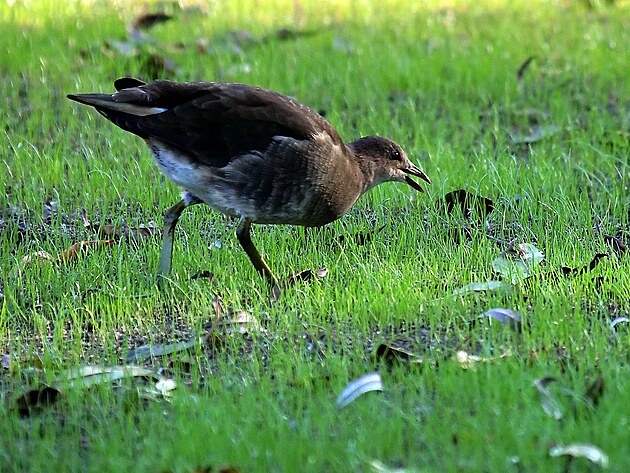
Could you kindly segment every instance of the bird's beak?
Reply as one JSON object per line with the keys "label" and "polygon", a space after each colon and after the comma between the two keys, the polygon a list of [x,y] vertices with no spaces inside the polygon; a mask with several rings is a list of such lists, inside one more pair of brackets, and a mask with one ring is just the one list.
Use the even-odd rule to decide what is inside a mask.
{"label": "bird's beak", "polygon": [[429,184],[431,184],[429,177],[421,170],[417,167],[412,164],[408,167],[401,170],[407,174],[404,179],[406,183],[416,190],[420,192],[424,192],[423,188],[419,184],[409,177],[409,175],[418,177],[423,180]]}

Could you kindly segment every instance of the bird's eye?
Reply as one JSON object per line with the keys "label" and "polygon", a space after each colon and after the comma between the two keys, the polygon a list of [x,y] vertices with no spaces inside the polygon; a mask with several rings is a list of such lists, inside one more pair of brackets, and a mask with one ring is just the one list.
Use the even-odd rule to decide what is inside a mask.
{"label": "bird's eye", "polygon": [[393,151],[392,149],[391,156],[392,160],[400,161],[401,160],[401,156],[399,151],[395,149]]}

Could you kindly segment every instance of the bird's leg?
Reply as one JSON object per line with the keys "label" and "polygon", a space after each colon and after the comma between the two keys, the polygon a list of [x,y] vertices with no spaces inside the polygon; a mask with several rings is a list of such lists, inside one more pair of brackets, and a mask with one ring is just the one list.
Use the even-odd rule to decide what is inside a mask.
{"label": "bird's leg", "polygon": [[174,232],[176,225],[183,210],[187,207],[202,202],[198,200],[188,199],[184,198],[168,209],[164,214],[163,243],[162,245],[161,256],[157,277],[157,283],[159,287],[163,287],[165,280],[169,276],[171,268]]}
{"label": "bird's leg", "polygon": [[251,221],[244,217],[240,221],[237,227],[236,233],[238,240],[250,259],[259,274],[265,277],[268,282],[272,287],[277,285],[277,280],[268,266],[262,258],[252,242],[250,234]]}

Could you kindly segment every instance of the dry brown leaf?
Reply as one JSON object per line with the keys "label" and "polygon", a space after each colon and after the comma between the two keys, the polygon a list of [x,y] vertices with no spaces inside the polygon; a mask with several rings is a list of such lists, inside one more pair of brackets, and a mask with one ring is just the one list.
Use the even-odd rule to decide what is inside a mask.
{"label": "dry brown leaf", "polygon": [[90,249],[102,246],[112,246],[116,241],[112,239],[110,240],[99,240],[81,241],[73,244],[66,250],[59,253],[56,258],[46,251],[38,251],[24,257],[22,261],[24,267],[30,264],[34,261],[37,261],[42,267],[43,263],[54,264],[66,264],[76,260],[80,257],[88,253]]}
{"label": "dry brown leaf", "polygon": [[22,259],[23,266],[28,266],[31,262],[36,261],[40,264],[40,266],[44,263],[54,263],[54,257],[49,253],[45,251],[38,251],[26,256]]}
{"label": "dry brown leaf", "polygon": [[66,263],[71,262],[88,253],[89,250],[95,248],[103,246],[111,246],[115,244],[115,240],[112,239],[108,240],[97,240],[83,241],[73,244],[66,250],[60,253],[57,257],[57,261],[60,263]]}
{"label": "dry brown leaf", "polygon": [[391,365],[395,362],[407,364],[422,364],[424,359],[412,353],[401,348],[394,347],[384,343],[379,345],[375,353],[377,358],[385,362],[389,365]]}

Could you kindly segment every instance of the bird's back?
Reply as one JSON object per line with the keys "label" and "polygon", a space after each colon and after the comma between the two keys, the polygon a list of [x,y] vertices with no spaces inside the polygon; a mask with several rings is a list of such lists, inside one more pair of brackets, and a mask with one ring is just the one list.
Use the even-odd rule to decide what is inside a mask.
{"label": "bird's back", "polygon": [[224,167],[235,157],[247,152],[266,150],[276,135],[306,141],[318,134],[325,134],[335,145],[343,145],[341,138],[331,124],[313,110],[291,98],[266,89],[235,83],[203,82],[180,83],[162,80],[146,84],[134,79],[119,79],[115,84],[119,90],[113,94],[91,94],[69,95],[71,99],[94,107],[103,115],[119,127],[143,138],[157,140],[188,154],[199,164],[216,167]]}

